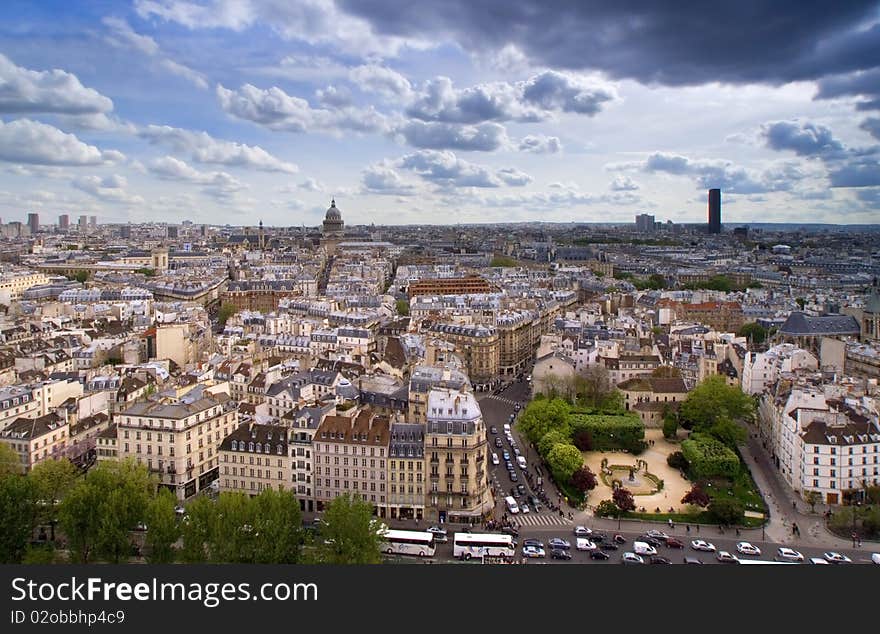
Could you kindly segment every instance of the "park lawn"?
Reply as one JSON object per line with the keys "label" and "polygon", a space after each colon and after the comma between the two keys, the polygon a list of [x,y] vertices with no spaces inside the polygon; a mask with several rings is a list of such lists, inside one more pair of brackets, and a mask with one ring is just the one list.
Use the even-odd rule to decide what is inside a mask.
{"label": "park lawn", "polygon": [[[707,511],[692,513],[679,513],[629,512],[622,514],[622,518],[667,523],[671,518],[674,524],[706,524],[717,525],[719,522]],[[766,521],[761,518],[744,517],[741,526],[747,528],[754,528],[759,527]]]}

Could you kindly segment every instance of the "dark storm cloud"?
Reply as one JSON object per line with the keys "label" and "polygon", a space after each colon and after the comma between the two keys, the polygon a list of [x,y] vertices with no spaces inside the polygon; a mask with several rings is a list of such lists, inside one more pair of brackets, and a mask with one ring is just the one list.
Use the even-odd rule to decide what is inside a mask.
{"label": "dark storm cloud", "polygon": [[820,80],[816,99],[831,99],[843,97],[852,97],[857,99],[856,108],[863,111],[880,109],[880,68],[873,69],[828,77]]}
{"label": "dark storm cloud", "polygon": [[872,135],[875,139],[880,140],[880,118],[873,117],[864,120],[859,127],[867,132]]}
{"label": "dark storm cloud", "polygon": [[824,126],[807,122],[803,123],[784,121],[765,124],[762,128],[762,133],[769,148],[779,151],[790,150],[801,156],[826,156],[840,153],[843,149],[843,144],[834,137],[830,129]]}
{"label": "dark storm cloud", "polygon": [[395,131],[402,135],[407,143],[413,147],[427,149],[454,149],[468,151],[483,151],[488,152],[496,150],[506,144],[508,140],[504,126],[496,123],[483,123],[475,126],[440,123],[410,120]]}
{"label": "dark storm cloud", "polygon": [[611,3],[594,0],[482,0],[447,0],[429,3],[380,0],[337,0],[337,5],[369,22],[378,34],[429,38],[450,37],[472,52],[496,51],[511,43],[538,64],[567,69],[595,69],[607,72],[610,76],[671,85],[694,85],[712,81],[781,83],[871,69],[880,66],[880,27],[865,28],[868,20],[877,17],[877,1],[857,0],[833,3],[821,0],[721,2],[687,0],[663,3],[650,0]]}

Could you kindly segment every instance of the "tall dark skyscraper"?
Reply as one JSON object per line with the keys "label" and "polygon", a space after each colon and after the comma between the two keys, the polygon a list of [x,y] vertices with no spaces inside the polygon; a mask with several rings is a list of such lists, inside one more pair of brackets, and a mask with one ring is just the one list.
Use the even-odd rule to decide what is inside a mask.
{"label": "tall dark skyscraper", "polygon": [[713,234],[721,234],[721,189],[714,188],[709,190],[708,195],[708,233]]}

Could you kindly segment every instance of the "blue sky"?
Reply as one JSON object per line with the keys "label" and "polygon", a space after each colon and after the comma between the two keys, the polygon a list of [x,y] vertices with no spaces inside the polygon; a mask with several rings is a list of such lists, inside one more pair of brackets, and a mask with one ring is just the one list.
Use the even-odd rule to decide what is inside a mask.
{"label": "blue sky", "polygon": [[678,222],[704,221],[708,187],[722,187],[725,221],[876,223],[880,217],[880,16],[876,2],[853,3],[832,12],[821,2],[719,3],[710,14],[700,2],[632,3],[491,0],[411,3],[373,0],[136,0],[132,2],[6,2],[0,32],[0,215],[5,223],[39,211],[43,223],[55,222],[60,213],[97,215],[104,222],[153,220],[290,226],[317,224],[333,195],[348,223],[439,223],[542,220],[546,221],[629,222],[642,211]]}

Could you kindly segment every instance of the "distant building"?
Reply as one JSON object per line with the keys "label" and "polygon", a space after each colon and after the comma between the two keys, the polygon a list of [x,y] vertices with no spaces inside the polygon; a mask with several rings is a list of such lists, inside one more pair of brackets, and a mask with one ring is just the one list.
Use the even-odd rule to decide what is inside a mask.
{"label": "distant building", "polygon": [[63,214],[58,216],[58,226],[60,230],[65,232],[69,230],[69,215]]}
{"label": "distant building", "polygon": [[39,219],[39,215],[36,213],[29,213],[28,215],[27,224],[30,230],[31,234],[36,234],[39,230],[40,224]]}
{"label": "distant building", "polygon": [[88,230],[88,217],[84,215],[80,215],[78,221],[78,229],[80,233],[86,233]]}
{"label": "distant building", "polygon": [[131,227],[130,225],[123,225],[120,229],[120,237],[124,239],[130,239],[132,234]]}
{"label": "distant building", "polygon": [[420,295],[451,295],[474,294],[486,294],[492,292],[492,286],[485,280],[479,276],[467,277],[426,279],[414,281],[408,285],[408,294],[410,298]]}
{"label": "distant building", "polygon": [[721,189],[714,188],[709,190],[708,195],[708,233],[713,234],[721,234]]}
{"label": "distant building", "polygon": [[636,216],[636,230],[641,233],[653,233],[656,227],[655,216],[647,214],[641,214]]}
{"label": "distant building", "polygon": [[89,216],[88,220],[89,228],[94,230],[97,226],[97,217],[95,216]]}

